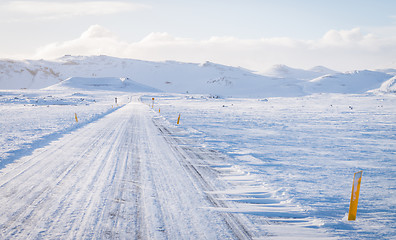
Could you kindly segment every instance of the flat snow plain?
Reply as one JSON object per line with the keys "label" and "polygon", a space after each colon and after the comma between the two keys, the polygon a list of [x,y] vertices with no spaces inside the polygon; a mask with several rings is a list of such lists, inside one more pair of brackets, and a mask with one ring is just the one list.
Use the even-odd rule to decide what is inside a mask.
{"label": "flat snow plain", "polygon": [[[392,95],[363,95],[325,94],[294,98],[245,99],[215,99],[205,95],[145,94],[142,99],[146,106],[132,102],[139,95],[112,91],[1,90],[0,95],[1,125],[0,178],[7,179],[12,171],[35,154],[39,154],[52,145],[56,145],[80,132],[82,141],[89,136],[87,129],[105,129],[107,118],[121,119],[114,127],[123,136],[109,135],[117,144],[108,154],[120,160],[124,140],[131,138],[131,148],[148,144],[136,139],[136,132],[142,131],[133,126],[144,126],[149,146],[124,152],[131,159],[140,159],[139,168],[131,166],[134,172],[127,174],[121,171],[127,162],[99,164],[91,157],[93,169],[104,169],[101,175],[89,175],[91,181],[100,176],[113,181],[107,182],[101,177],[98,189],[70,180],[61,184],[71,183],[81,194],[71,193],[69,201],[61,189],[51,192],[51,198],[33,198],[39,200],[17,217],[1,215],[2,237],[53,238],[72,237],[83,238],[124,238],[185,239],[242,238],[247,237],[269,239],[322,239],[326,238],[347,239],[391,239],[396,235],[394,224],[396,220],[395,180],[396,170],[395,156],[396,148],[396,97]],[[346,217],[349,204],[353,173],[363,169],[363,176],[356,222],[347,222]],[[121,112],[137,111],[141,116],[128,125]],[[30,200],[19,195],[24,201],[2,204],[2,211],[19,207]],[[43,212],[43,204],[49,204],[48,199],[62,203],[59,208],[47,208],[51,214]],[[10,193],[26,186],[34,187],[20,179],[20,185],[6,190]],[[161,148],[169,161],[167,167],[158,167],[162,159]],[[146,204],[140,211],[136,205],[122,205],[127,201]],[[76,176],[81,178],[89,163],[82,165]],[[103,139],[97,140],[106,152],[107,146]],[[65,164],[77,164],[72,159],[64,158]],[[124,215],[116,214],[120,210],[137,214]],[[40,223],[38,227],[30,226],[32,219]],[[71,218],[62,221],[60,212]],[[84,196],[90,196],[92,201],[84,203]],[[181,116],[180,124],[175,126],[179,112]],[[54,188],[47,178],[44,184]],[[131,177],[129,182],[120,181],[125,177]],[[61,223],[64,228],[55,227],[54,223]],[[121,126],[130,126],[129,130],[121,130]],[[85,216],[83,206],[87,206],[89,210]],[[35,206],[42,211],[35,214]],[[156,100],[152,109],[152,96]],[[81,205],[71,202],[75,198]],[[75,122],[75,112],[80,122]],[[114,101],[115,96],[118,100],[118,107]],[[179,172],[188,172],[186,177]],[[147,157],[155,159],[151,163]],[[30,188],[23,190],[28,194]],[[83,195],[91,190],[90,195]],[[135,229],[127,224],[134,224]]]}

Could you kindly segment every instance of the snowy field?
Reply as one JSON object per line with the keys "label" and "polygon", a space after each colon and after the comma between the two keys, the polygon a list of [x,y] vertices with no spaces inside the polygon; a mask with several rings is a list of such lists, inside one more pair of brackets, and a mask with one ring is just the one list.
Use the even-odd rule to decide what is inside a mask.
{"label": "snowy field", "polygon": [[[152,105],[151,97],[155,98],[153,111],[167,119],[171,124],[176,125],[178,114],[181,114],[179,127],[186,130],[189,137],[195,140],[196,144],[219,150],[232,157],[231,166],[255,181],[254,185],[261,184],[271,190],[272,196],[299,208],[315,220],[310,227],[323,229],[340,239],[391,239],[395,237],[396,207],[396,161],[396,95],[366,95],[322,94],[296,98],[238,99],[216,99],[203,95],[157,95],[144,96],[144,103]],[[363,169],[363,175],[357,217],[357,221],[347,221],[353,173]]]}

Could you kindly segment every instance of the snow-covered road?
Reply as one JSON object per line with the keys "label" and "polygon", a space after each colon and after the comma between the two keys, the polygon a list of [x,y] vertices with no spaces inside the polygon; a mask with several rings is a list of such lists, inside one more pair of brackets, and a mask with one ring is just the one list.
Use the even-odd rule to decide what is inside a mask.
{"label": "snow-covered road", "polygon": [[202,165],[199,171],[181,157],[184,153],[177,152],[179,148],[172,147],[171,139],[166,140],[159,130],[159,126],[155,126],[147,106],[135,101],[101,119],[62,137],[43,148],[35,150],[32,155],[24,157],[7,166],[0,175],[0,205],[2,209],[0,213],[1,239],[102,239],[107,238],[138,239],[210,239],[243,238],[250,237],[248,231],[241,226],[238,219],[209,209],[214,206],[204,191],[203,182],[208,189],[212,184],[196,177],[202,174],[216,174],[209,168]]}
{"label": "snow-covered road", "polygon": [[[286,237],[299,238],[324,238],[329,236],[313,226],[310,218],[298,208],[272,198],[262,185],[245,173],[233,168],[227,161],[227,156],[213,150],[197,145],[190,139],[182,134],[182,130],[171,125],[135,97],[133,101],[93,122],[83,125],[25,156],[13,161],[0,171],[0,219],[0,239],[258,239],[263,238],[282,239]],[[266,219],[271,218],[271,226]]]}

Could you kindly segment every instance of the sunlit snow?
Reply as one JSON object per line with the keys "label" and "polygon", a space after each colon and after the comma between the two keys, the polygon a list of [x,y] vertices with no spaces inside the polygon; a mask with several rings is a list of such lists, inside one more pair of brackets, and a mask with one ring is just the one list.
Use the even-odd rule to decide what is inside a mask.
{"label": "sunlit snow", "polygon": [[[66,56],[55,61],[0,61],[0,191],[5,191],[0,219],[3,237],[24,237],[31,231],[33,238],[48,237],[127,237],[123,224],[141,220],[119,218],[110,211],[112,206],[121,206],[126,199],[145,199],[145,218],[153,220],[153,225],[134,233],[136,238],[145,233],[147,238],[165,239],[171,237],[213,239],[229,238],[225,225],[232,226],[235,236],[263,239],[390,239],[396,234],[394,224],[396,220],[395,202],[396,146],[396,121],[395,69],[369,70],[341,73],[322,67],[305,70],[294,69],[281,65],[260,74],[247,70],[211,63],[150,62],[101,56],[93,57]],[[83,151],[82,155],[97,155],[99,159],[114,159],[103,172],[114,170],[114,185],[109,192],[92,187],[92,200],[88,206],[103,207],[103,217],[94,214],[100,210],[87,209],[87,213],[99,219],[85,219],[77,210],[82,206],[68,205],[61,190],[51,192],[51,197],[68,216],[81,216],[86,229],[101,226],[112,227],[112,231],[85,232],[76,228],[73,219],[65,220],[53,219],[65,225],[64,230],[51,224],[50,217],[43,212],[38,213],[28,207],[16,219],[10,211],[23,205],[24,199],[6,211],[5,207],[22,186],[7,186],[21,166],[32,164],[42,156],[72,139],[84,142],[96,134],[88,132],[88,128],[102,133],[115,141],[114,150],[103,138],[96,140],[102,144],[103,152]],[[363,170],[356,221],[347,221],[354,172]],[[128,181],[117,177],[121,168],[117,160],[122,158],[124,152],[133,164],[139,161],[140,167],[134,169],[140,178]],[[97,177],[100,186],[105,187],[111,175],[104,175],[102,180],[99,170]],[[116,192],[128,188],[132,195],[119,199]],[[162,168],[158,165],[164,155],[170,159],[167,166]],[[29,217],[40,220],[38,227],[29,226]],[[72,159],[53,159],[66,164],[78,164]],[[50,176],[43,184],[49,188],[57,189],[56,183],[48,183]],[[71,198],[84,202],[82,195],[70,193]],[[217,213],[228,219],[226,224],[219,220]],[[137,135],[155,141],[148,144]],[[106,214],[118,221],[118,225],[106,218]],[[35,189],[26,178],[25,187]],[[88,157],[89,164],[95,164],[95,157]],[[114,121],[114,130],[104,131]],[[127,116],[134,120],[134,125],[128,125]],[[160,183],[169,193],[157,189]],[[40,183],[40,178],[30,177],[33,182]],[[178,227],[198,225],[189,230]],[[84,176],[70,170],[78,179]],[[58,216],[55,208],[51,207],[52,215]],[[200,236],[197,232],[206,229],[207,233]],[[50,165],[43,172],[50,174]],[[204,174],[199,182],[197,173]],[[130,172],[124,176],[137,177]],[[128,203],[131,211],[135,203]],[[180,113],[180,124],[175,123]],[[203,218],[209,221],[199,225]],[[49,204],[46,199],[42,198],[43,204]],[[195,200],[186,200],[194,195]],[[116,199],[105,199],[105,195]]]}

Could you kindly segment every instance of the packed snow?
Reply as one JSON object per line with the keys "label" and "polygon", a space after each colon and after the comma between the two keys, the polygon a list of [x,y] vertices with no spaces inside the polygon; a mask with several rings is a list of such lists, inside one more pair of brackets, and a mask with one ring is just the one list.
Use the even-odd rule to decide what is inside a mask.
{"label": "packed snow", "polygon": [[[395,76],[392,69],[341,73],[322,67],[299,71],[279,64],[268,77],[248,70],[206,62],[202,64],[171,62],[151,62],[102,56],[92,57],[66,56],[55,61],[22,61],[4,60],[0,62],[0,125],[0,190],[3,194],[0,220],[1,238],[11,239],[60,238],[113,238],[182,239],[392,239],[396,234],[394,223],[396,219],[395,183],[396,165],[396,113]],[[354,171],[363,173],[356,221],[347,221]],[[176,123],[180,113],[180,125]]]}

